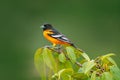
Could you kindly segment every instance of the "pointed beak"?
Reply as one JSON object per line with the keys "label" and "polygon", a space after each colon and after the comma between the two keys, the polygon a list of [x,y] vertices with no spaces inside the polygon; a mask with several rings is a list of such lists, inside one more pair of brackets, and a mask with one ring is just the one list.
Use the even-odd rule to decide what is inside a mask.
{"label": "pointed beak", "polygon": [[41,26],[40,27],[40,28],[44,28],[44,25],[43,25]]}

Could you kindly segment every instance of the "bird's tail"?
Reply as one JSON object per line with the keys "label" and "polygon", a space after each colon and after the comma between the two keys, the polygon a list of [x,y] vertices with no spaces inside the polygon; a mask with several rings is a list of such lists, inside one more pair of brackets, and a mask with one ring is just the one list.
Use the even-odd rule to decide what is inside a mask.
{"label": "bird's tail", "polygon": [[77,48],[72,42],[71,45],[72,46],[75,48]]}
{"label": "bird's tail", "polygon": [[77,47],[72,43],[71,46],[72,46],[81,52],[84,53],[84,51]]}

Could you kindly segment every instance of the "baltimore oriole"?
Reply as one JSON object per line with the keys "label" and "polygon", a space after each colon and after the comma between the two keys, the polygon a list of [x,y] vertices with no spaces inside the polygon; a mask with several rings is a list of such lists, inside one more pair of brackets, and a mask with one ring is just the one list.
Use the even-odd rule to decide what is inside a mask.
{"label": "baltimore oriole", "polygon": [[40,27],[43,29],[43,36],[49,41],[54,45],[52,46],[56,46],[57,44],[62,45],[66,45],[75,47],[75,46],[66,36],[59,32],[55,29],[53,28],[51,24],[45,24]]}

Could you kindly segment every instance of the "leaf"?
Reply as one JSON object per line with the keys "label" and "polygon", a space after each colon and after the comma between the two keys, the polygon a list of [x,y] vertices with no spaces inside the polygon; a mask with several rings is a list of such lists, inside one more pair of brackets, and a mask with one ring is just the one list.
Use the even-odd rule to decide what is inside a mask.
{"label": "leaf", "polygon": [[62,69],[57,73],[56,73],[51,77],[53,78],[57,77],[58,79],[56,80],[61,80],[59,79],[64,78],[64,80],[70,80],[71,76],[69,76],[73,73],[73,69],[72,68],[68,68],[66,69]]}
{"label": "leaf", "polygon": [[111,53],[101,56],[101,60],[103,60],[111,56],[116,55],[114,53]]}
{"label": "leaf", "polygon": [[39,65],[38,67],[39,63],[39,60],[42,61],[42,57],[40,57],[40,55],[42,52],[42,48],[40,48],[36,50],[34,57],[34,62],[35,66],[39,71]]}
{"label": "leaf", "polygon": [[82,80],[87,78],[88,76],[83,73],[75,73],[71,76],[75,79],[77,79]]}
{"label": "leaf", "polygon": [[91,79],[89,80],[96,80],[96,71],[94,71],[91,76]]}
{"label": "leaf", "polygon": [[64,63],[58,62],[58,68],[57,66],[58,70],[60,70],[66,68],[73,68],[73,64],[68,60],[67,59]]}
{"label": "leaf", "polygon": [[101,80],[100,77],[96,77],[96,80]]}
{"label": "leaf", "polygon": [[104,55],[100,57],[101,60],[103,64],[116,65],[117,66],[115,62],[111,57],[112,56],[116,54],[110,53],[110,54]]}
{"label": "leaf", "polygon": [[67,54],[68,58],[72,61],[71,62],[75,63],[76,61],[76,56],[74,52],[74,49],[71,47],[66,47]]}
{"label": "leaf", "polygon": [[55,61],[54,56],[53,56],[51,51],[47,48],[44,48],[43,51],[43,55],[42,53],[44,61],[49,68],[55,72],[57,71],[57,66],[55,65],[57,65]]}
{"label": "leaf", "polygon": [[82,52],[78,49],[75,51],[84,57],[82,58],[84,58],[88,61],[90,61],[90,59],[88,55],[84,52]]}
{"label": "leaf", "polygon": [[94,61],[95,60],[90,60],[92,61],[88,61],[85,67],[86,67],[85,72],[85,74],[89,72],[96,64]]}
{"label": "leaf", "polygon": [[88,61],[90,61],[90,60],[89,56],[85,53],[80,54]]}
{"label": "leaf", "polygon": [[113,78],[111,74],[109,73],[111,72],[104,72],[102,75],[101,80],[113,80]]}
{"label": "leaf", "polygon": [[42,80],[46,80],[46,66],[44,62],[42,54],[43,48],[38,48],[40,49],[37,49],[35,54],[34,57],[34,63],[37,70],[40,74]]}
{"label": "leaf", "polygon": [[63,54],[65,53],[61,53],[60,55],[59,53],[59,61],[63,63],[65,63],[66,59],[65,55]]}
{"label": "leaf", "polygon": [[111,66],[110,68],[110,72],[111,72],[114,79],[115,80],[120,80],[120,69],[116,66]]}
{"label": "leaf", "polygon": [[116,62],[110,57],[107,58],[109,62],[116,66],[117,66]]}
{"label": "leaf", "polygon": [[79,69],[78,72],[81,72],[86,74],[97,64],[93,61],[95,60],[90,60],[92,61],[85,62],[82,67],[82,68]]}

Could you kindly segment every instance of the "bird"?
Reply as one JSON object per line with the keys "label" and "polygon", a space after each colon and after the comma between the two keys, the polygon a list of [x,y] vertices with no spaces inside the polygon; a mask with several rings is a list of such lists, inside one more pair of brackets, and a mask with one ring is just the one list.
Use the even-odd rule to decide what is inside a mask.
{"label": "bird", "polygon": [[50,24],[44,24],[40,27],[43,29],[43,36],[54,45],[52,46],[55,47],[57,45],[61,45],[72,46],[76,48],[76,46],[63,34],[57,30]]}

